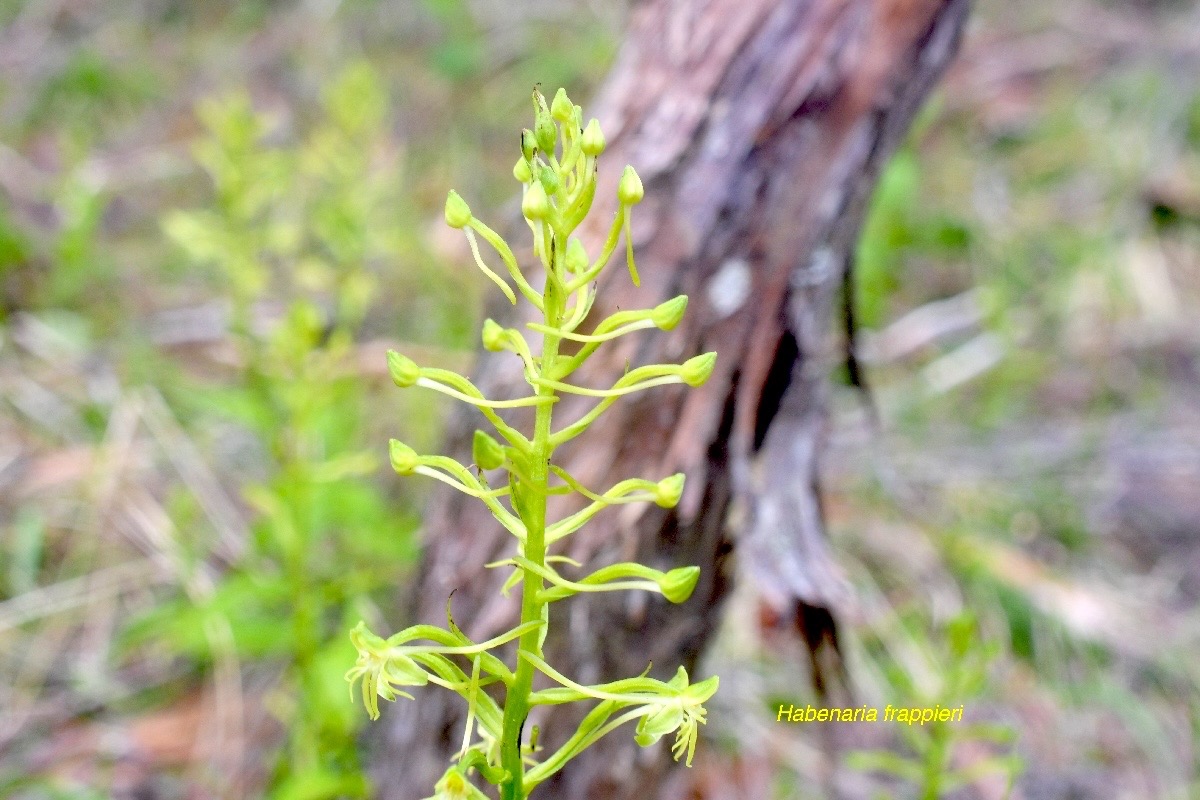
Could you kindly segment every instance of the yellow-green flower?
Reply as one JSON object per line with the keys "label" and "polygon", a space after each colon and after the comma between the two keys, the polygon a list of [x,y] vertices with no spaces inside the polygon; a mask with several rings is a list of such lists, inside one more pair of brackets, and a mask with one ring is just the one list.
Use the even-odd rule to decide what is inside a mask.
{"label": "yellow-green flower", "polygon": [[678,731],[672,752],[676,762],[687,752],[686,765],[691,766],[698,737],[698,726],[706,722],[706,710],[703,705],[718,689],[719,678],[715,676],[690,686],[686,670],[681,665],[674,678],[666,684],[679,692],[647,706],[647,712],[639,721],[635,733],[636,743],[644,747],[653,745],[663,736],[673,731]]}
{"label": "yellow-green flower", "polygon": [[351,700],[354,694],[354,683],[361,679],[363,703],[372,721],[380,717],[378,697],[393,702],[399,695],[413,700],[412,695],[396,688],[400,686],[425,686],[429,680],[428,674],[399,648],[390,646],[386,641],[366,628],[365,623],[361,622],[349,633],[351,640],[358,652],[357,664],[346,673],[345,679],[350,682]]}
{"label": "yellow-green flower", "polygon": [[435,785],[435,794],[422,800],[487,800],[486,795],[471,783],[458,767],[451,767]]}

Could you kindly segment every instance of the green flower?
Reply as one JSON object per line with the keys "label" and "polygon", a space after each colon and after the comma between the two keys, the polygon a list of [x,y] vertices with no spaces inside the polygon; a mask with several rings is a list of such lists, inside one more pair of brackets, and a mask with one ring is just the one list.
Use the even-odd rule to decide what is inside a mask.
{"label": "green flower", "polygon": [[651,746],[666,734],[677,731],[676,739],[672,748],[673,758],[677,761],[687,752],[686,765],[691,766],[698,737],[698,725],[705,724],[707,711],[702,704],[712,697],[718,688],[719,678],[715,676],[690,686],[686,670],[681,666],[674,677],[667,685],[678,692],[646,706],[647,712],[639,721],[635,733],[636,742],[643,747]]}
{"label": "green flower", "polygon": [[487,800],[486,795],[471,783],[459,768],[455,766],[448,769],[441,779],[435,785],[435,794],[422,800]]}
{"label": "green flower", "polygon": [[403,653],[400,648],[391,646],[383,639],[373,633],[361,621],[350,633],[351,640],[358,652],[357,664],[346,673],[345,679],[350,682],[350,693],[353,700],[355,682],[361,679],[363,704],[372,720],[379,719],[378,697],[393,702],[399,695],[413,700],[411,695],[395,687],[402,686],[425,686],[429,680],[428,674],[414,661]]}

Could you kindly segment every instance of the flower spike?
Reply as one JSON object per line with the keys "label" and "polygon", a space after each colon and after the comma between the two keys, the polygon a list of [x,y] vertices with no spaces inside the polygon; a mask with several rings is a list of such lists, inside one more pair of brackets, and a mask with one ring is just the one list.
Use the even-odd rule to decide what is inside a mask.
{"label": "flower spike", "polygon": [[[685,480],[682,472],[659,479],[628,478],[595,492],[553,461],[556,448],[587,430],[614,402],[627,395],[660,386],[701,386],[714,372],[716,353],[706,353],[677,364],[651,364],[628,368],[609,388],[588,388],[567,380],[606,343],[644,331],[675,331],[687,310],[688,298],[681,294],[649,308],[617,310],[597,321],[591,317],[602,277],[624,239],[628,272],[634,285],[641,283],[633,253],[632,208],[644,200],[645,187],[633,166],[625,166],[617,185],[618,207],[602,243],[590,255],[577,233],[593,208],[599,163],[607,144],[598,120],[588,119],[561,88],[549,103],[538,86],[532,93],[534,120],[520,135],[520,154],[511,171],[521,186],[521,211],[533,235],[533,265],[545,279],[540,291],[532,286],[508,241],[475,216],[462,196],[450,190],[443,209],[446,224],[465,233],[475,265],[514,305],[521,295],[541,316],[518,329],[487,318],[481,329],[484,350],[518,355],[529,394],[509,399],[491,399],[464,375],[437,367],[425,367],[392,350],[387,355],[388,372],[396,386],[428,388],[475,407],[492,427],[474,431],[469,463],[445,455],[421,454],[400,440],[389,440],[389,461],[397,474],[429,477],[483,503],[495,520],[515,538],[515,551],[485,566],[512,569],[495,580],[503,594],[520,591],[521,623],[485,641],[473,642],[447,613],[448,628],[417,624],[384,640],[360,624],[350,633],[358,658],[346,675],[353,699],[357,683],[369,718],[379,718],[379,699],[413,698],[404,689],[430,684],[459,693],[468,707],[459,750],[427,800],[483,800],[489,796],[471,781],[488,782],[507,800],[523,800],[579,753],[612,731],[631,723],[636,743],[649,747],[673,732],[674,759],[691,765],[707,701],[717,689],[717,677],[693,684],[682,667],[669,682],[642,675],[593,686],[578,684],[546,663],[543,655],[553,604],[582,593],[636,590],[662,595],[662,602],[685,603],[699,584],[700,568],[687,565],[663,570],[635,562],[612,563],[593,569],[549,550],[610,507],[645,502],[670,510],[681,502]],[[549,754],[538,744],[537,728],[525,723],[535,706],[589,702],[576,731]],[[555,428],[555,405],[567,394],[597,398],[590,409],[564,427]],[[584,499],[571,514],[551,519],[548,498],[566,495]],[[558,685],[534,691],[537,672]],[[515,423],[532,418],[532,434],[522,433]],[[483,256],[499,257],[504,268],[493,270]],[[509,422],[500,412],[521,408]],[[508,646],[509,663],[495,650]],[[480,238],[492,249],[481,253]]]}

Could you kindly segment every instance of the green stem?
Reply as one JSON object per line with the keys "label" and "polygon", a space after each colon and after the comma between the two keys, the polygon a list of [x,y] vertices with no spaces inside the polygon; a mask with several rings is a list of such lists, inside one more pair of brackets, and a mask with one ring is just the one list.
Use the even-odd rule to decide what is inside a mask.
{"label": "green stem", "polygon": [[941,793],[942,776],[946,773],[948,744],[947,738],[942,731],[935,728],[927,745],[928,749],[924,755],[924,784],[921,796],[922,800],[939,800]]}
{"label": "green stem", "polygon": [[[554,449],[551,435],[553,402],[537,404],[527,489],[524,493],[526,537],[524,544],[524,557],[543,570],[546,562],[546,517],[550,460]],[[528,659],[519,658],[514,680],[507,693],[502,726],[501,763],[509,778],[501,787],[502,800],[523,800],[528,796],[524,782],[525,765],[522,758],[522,735],[529,710],[535,669]],[[555,246],[547,273],[543,309],[545,325],[556,330],[560,328],[566,299],[555,274],[564,262],[567,236],[561,231],[556,231]],[[541,575],[526,569],[522,583],[521,624],[541,620],[545,603],[541,595],[544,585]],[[561,340],[557,334],[544,333],[540,365],[541,374],[553,374]],[[519,650],[542,657],[541,645],[544,629],[529,630],[519,640]],[[533,387],[539,397],[555,397],[555,388],[538,384]]]}

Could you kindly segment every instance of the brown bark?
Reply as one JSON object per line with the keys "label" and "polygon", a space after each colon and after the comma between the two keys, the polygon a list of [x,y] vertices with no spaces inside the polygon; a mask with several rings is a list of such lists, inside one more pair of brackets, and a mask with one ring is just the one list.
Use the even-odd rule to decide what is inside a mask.
{"label": "brown bark", "polygon": [[[628,476],[657,478],[682,470],[689,479],[678,509],[612,509],[569,540],[566,553],[590,566],[633,559],[661,568],[698,563],[703,574],[693,598],[679,607],[642,593],[579,596],[555,605],[547,660],[584,683],[635,676],[653,661],[653,674],[668,678],[680,662],[691,671],[712,634],[734,575],[732,553],[776,616],[794,621],[816,651],[832,640],[832,615],[840,585],[824,540],[817,480],[833,309],[877,174],[955,50],[968,8],[967,0],[650,0],[635,8],[624,47],[596,107],[610,145],[601,159],[597,206],[615,196],[615,183],[625,162],[639,169],[647,199],[635,209],[633,231],[643,286],[635,290],[618,264],[603,279],[596,319],[613,308],[649,307],[681,292],[692,298],[685,321],[673,332],[629,336],[601,350],[577,377],[583,385],[606,386],[630,364],[676,361],[712,348],[720,353],[715,374],[701,390],[657,389],[619,403],[557,460],[589,486],[604,487]],[[497,593],[507,571],[483,571],[482,564],[511,554],[512,542],[479,504],[452,492],[437,492],[427,512],[428,545],[410,616],[442,624],[451,592],[455,619],[471,636],[484,639],[514,624],[517,594],[505,601]],[[382,798],[400,800],[428,795],[460,738],[465,715],[457,695],[432,689],[388,708],[373,736],[373,766]],[[670,766],[667,745],[641,752],[628,731],[610,734],[540,794],[560,798],[654,798]],[[519,361],[502,355],[483,357],[475,376],[491,397],[521,394]],[[448,450],[469,459],[470,433],[482,420],[464,411],[452,419]],[[561,712],[538,720],[545,746],[553,749],[572,728],[575,719]],[[556,420],[573,420],[588,404],[565,400],[555,407]],[[608,220],[597,210],[587,244],[593,253]],[[736,525],[727,516],[735,501],[745,510]]]}

